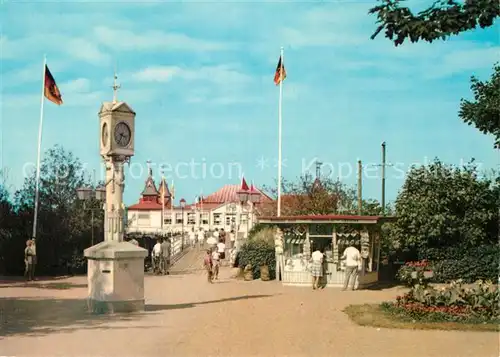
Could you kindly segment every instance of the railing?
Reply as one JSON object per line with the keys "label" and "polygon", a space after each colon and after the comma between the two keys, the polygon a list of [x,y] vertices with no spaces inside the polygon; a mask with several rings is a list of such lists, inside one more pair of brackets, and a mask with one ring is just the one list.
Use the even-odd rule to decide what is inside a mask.
{"label": "railing", "polygon": [[186,239],[184,236],[184,243],[183,245],[183,240],[181,235],[178,235],[171,238],[171,264],[173,264],[179,260],[181,258],[187,253],[189,246],[190,248],[189,244],[186,244]]}

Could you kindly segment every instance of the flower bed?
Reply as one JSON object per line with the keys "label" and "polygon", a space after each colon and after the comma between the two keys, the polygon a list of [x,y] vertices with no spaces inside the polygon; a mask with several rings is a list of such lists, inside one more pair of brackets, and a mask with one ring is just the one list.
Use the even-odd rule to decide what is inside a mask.
{"label": "flower bed", "polygon": [[399,270],[397,274],[397,279],[407,286],[412,287],[416,285],[422,285],[426,286],[434,275],[429,263],[425,260],[416,262],[408,262],[403,266]]}
{"label": "flower bed", "polygon": [[499,306],[500,300],[500,295],[498,287],[488,282],[478,281],[470,288],[464,288],[461,281],[454,281],[449,286],[439,289],[434,288],[421,285],[416,285],[407,293],[402,296],[398,296],[395,302],[386,302],[381,305],[382,309],[403,318],[415,320],[434,321],[448,321],[478,323],[500,323],[500,310]]}

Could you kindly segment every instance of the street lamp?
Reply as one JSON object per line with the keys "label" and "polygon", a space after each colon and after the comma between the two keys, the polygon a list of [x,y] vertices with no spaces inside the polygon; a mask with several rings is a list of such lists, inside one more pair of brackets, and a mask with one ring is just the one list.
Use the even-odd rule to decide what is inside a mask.
{"label": "street lamp", "polygon": [[182,220],[182,244],[181,249],[184,250],[184,211],[186,203],[185,199],[183,197],[180,201],[181,210]]}
{"label": "street lamp", "polygon": [[101,209],[97,208],[86,208],[86,202],[95,199],[100,202],[105,202],[106,191],[105,187],[101,186],[95,189],[91,187],[82,187],[76,189],[77,197],[79,200],[83,202],[83,206],[84,210],[88,210],[91,211],[91,246],[95,245],[94,244],[94,212]]}
{"label": "street lamp", "polygon": [[[238,192],[237,190],[237,195],[241,205],[243,207],[245,204],[250,203],[250,217],[247,217],[247,236],[248,238],[249,228],[249,224],[250,218],[254,216],[253,215],[254,204],[258,203],[260,200],[261,195],[259,191],[257,191],[253,185],[253,183],[250,188],[251,189],[245,189],[243,186]],[[248,214],[248,210],[247,208],[247,212]],[[252,221],[253,223],[253,218]]]}

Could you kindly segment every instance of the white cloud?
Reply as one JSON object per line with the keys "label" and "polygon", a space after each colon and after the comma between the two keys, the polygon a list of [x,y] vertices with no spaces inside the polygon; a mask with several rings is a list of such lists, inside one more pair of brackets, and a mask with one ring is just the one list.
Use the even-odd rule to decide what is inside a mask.
{"label": "white cloud", "polygon": [[492,68],[493,64],[500,58],[500,46],[494,47],[461,49],[448,52],[435,61],[434,65],[427,66],[425,73],[426,77],[431,79],[445,77],[458,73],[466,72],[471,74],[478,69]]}
{"label": "white cloud", "polygon": [[64,47],[64,52],[70,57],[87,62],[93,64],[108,64],[111,59],[110,55],[104,52],[92,41],[88,39],[82,38],[76,38],[72,39],[68,39]]}
{"label": "white cloud", "polygon": [[231,45],[226,42],[215,42],[193,38],[180,33],[167,33],[159,31],[148,31],[137,34],[128,30],[117,30],[102,26],[99,26],[94,29],[95,39],[105,45],[116,50],[132,51],[133,50],[147,50],[160,52],[169,51],[214,51],[228,49]]}
{"label": "white cloud", "polygon": [[13,40],[4,35],[1,36],[0,41],[1,48],[0,55],[0,59],[14,60],[40,54],[46,53],[49,57],[58,53],[63,53],[71,59],[79,60],[93,64],[105,64],[110,61],[110,56],[99,48],[91,38],[78,37],[74,37],[58,34],[42,34],[38,33]]}
{"label": "white cloud", "polygon": [[90,80],[86,78],[77,78],[79,79],[72,80],[65,83],[62,83],[60,86],[61,91],[65,93],[84,93],[89,91],[90,89]]}
{"label": "white cloud", "polygon": [[174,66],[157,66],[145,68],[131,75],[132,79],[139,82],[166,82],[171,80],[174,78],[179,78],[188,81],[206,81],[218,84],[243,84],[250,83],[253,79],[252,77],[236,70],[236,66],[230,65],[219,65],[217,66],[204,66],[196,69],[192,68],[191,69]]}

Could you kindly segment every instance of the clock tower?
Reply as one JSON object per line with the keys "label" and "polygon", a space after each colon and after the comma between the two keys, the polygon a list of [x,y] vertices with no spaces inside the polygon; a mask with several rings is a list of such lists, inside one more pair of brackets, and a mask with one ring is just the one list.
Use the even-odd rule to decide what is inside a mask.
{"label": "clock tower", "polygon": [[117,77],[115,73],[113,88],[114,93],[112,102],[104,102],[99,111],[99,124],[100,130],[99,137],[100,153],[106,168],[105,186],[106,190],[104,233],[104,241],[85,250],[84,253],[88,260],[89,307],[92,312],[122,312],[144,310],[144,257],[148,255],[146,250],[124,241],[124,212],[123,195],[125,184],[124,166],[134,154],[135,132],[135,118],[136,114],[128,104],[117,100],[117,90],[121,87],[116,83]]}

